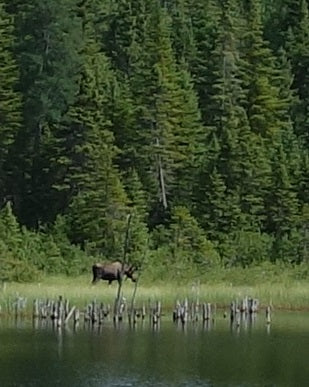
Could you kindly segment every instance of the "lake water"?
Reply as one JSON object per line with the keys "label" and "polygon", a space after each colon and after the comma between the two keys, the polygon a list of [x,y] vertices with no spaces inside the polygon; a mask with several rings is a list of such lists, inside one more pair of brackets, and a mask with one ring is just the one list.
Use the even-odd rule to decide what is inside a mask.
{"label": "lake water", "polygon": [[176,325],[166,317],[155,330],[148,321],[140,322],[133,328],[126,321],[115,328],[111,322],[104,322],[103,326],[92,328],[81,323],[76,331],[72,327],[61,329],[53,328],[50,322],[34,326],[31,321],[9,321],[0,318],[0,387],[15,386],[87,386],[91,387],[104,386],[298,386],[309,386],[309,313],[275,313],[271,326],[266,326],[264,316],[261,312],[253,323],[242,323],[240,327],[230,327],[229,320],[218,316],[214,324],[206,325],[189,323],[185,329]]}

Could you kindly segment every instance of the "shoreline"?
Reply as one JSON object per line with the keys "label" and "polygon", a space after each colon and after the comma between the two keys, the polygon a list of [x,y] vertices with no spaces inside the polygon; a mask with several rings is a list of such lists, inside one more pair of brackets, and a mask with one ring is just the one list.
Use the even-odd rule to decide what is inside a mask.
{"label": "shoreline", "polygon": [[[287,283],[264,283],[249,285],[228,284],[220,282],[208,284],[191,282],[181,285],[174,283],[165,283],[159,282],[151,284],[142,282],[137,288],[135,303],[136,307],[143,303],[148,303],[158,301],[162,302],[163,308],[172,309],[177,300],[181,301],[185,299],[201,303],[208,302],[214,304],[219,309],[228,309],[232,301],[240,300],[246,297],[251,297],[259,300],[261,310],[269,306],[274,310],[299,311],[309,312],[309,284],[305,281],[291,281]],[[31,306],[35,299],[56,299],[61,296],[80,308],[95,300],[106,303],[113,304],[117,293],[118,285],[115,281],[111,286],[102,281],[96,285],[90,285],[89,276],[81,276],[76,278],[58,277],[47,277],[38,283],[4,283],[0,289],[0,305],[3,313],[8,304],[19,298],[27,300],[27,304]],[[123,285],[123,296],[129,305],[133,297],[134,285],[131,281],[125,281]]]}

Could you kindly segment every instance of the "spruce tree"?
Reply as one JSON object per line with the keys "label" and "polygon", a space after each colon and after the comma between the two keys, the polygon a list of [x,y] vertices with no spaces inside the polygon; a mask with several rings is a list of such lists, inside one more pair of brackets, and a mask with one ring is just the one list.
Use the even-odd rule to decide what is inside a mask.
{"label": "spruce tree", "polygon": [[113,75],[106,57],[101,51],[94,30],[91,5],[89,4],[84,8],[83,25],[83,48],[81,53],[83,61],[79,79],[79,91],[67,114],[66,120],[63,124],[68,137],[61,136],[64,141],[63,157],[67,157],[67,171],[64,182],[68,186],[71,197],[68,215],[71,228],[70,236],[73,241],[84,246],[90,244],[96,252],[100,251],[107,256],[119,256],[121,252],[122,240],[125,225],[126,205],[127,200],[118,171],[113,163],[117,150],[115,146],[109,118],[109,112]]}
{"label": "spruce tree", "polygon": [[49,202],[53,200],[52,186],[54,177],[48,161],[50,156],[50,141],[52,140],[54,127],[59,123],[73,99],[76,88],[76,76],[80,60],[77,56],[77,48],[80,43],[80,28],[75,12],[75,0],[67,0],[61,3],[54,1],[46,2],[36,1],[15,2],[11,4],[9,8],[14,14],[16,33],[16,43],[15,50],[20,70],[20,77],[19,88],[23,95],[24,106],[23,113],[23,129],[19,134],[14,146],[15,160],[15,179],[14,194],[18,199],[18,214],[22,222],[37,228],[40,222],[53,220],[56,214],[52,214]]}
{"label": "spruce tree", "polygon": [[249,1],[245,10],[247,17],[247,22],[243,36],[243,46],[241,52],[242,58],[244,62],[244,75],[243,80],[246,91],[246,101],[245,106],[252,131],[271,141],[275,141],[283,122],[282,117],[283,112],[286,107],[286,103],[280,99],[280,90],[278,86],[278,80],[279,74],[275,66],[275,58],[263,36],[263,27],[261,17],[261,1],[253,2]]}
{"label": "spruce tree", "polygon": [[[263,26],[261,20],[261,5],[258,1],[253,3],[247,11],[249,15],[248,20],[248,32],[244,34],[244,43],[243,58],[246,63],[246,74],[244,78],[244,83],[247,90],[248,103],[245,105],[249,120],[251,130],[262,138],[265,146],[265,154],[269,160],[271,168],[271,179],[268,193],[265,197],[265,212],[267,220],[264,226],[267,232],[274,235],[278,242],[284,233],[289,232],[296,226],[299,213],[299,204],[296,193],[298,181],[299,158],[297,162],[297,142],[293,135],[289,107],[289,102],[293,101],[290,91],[290,77],[287,77],[287,67],[281,66],[275,67],[275,59],[263,37]],[[281,223],[284,217],[288,218],[285,224]],[[293,169],[288,163],[293,159]]]}
{"label": "spruce tree", "polygon": [[128,255],[128,261],[139,266],[143,264],[146,258],[150,236],[147,225],[148,215],[148,211],[147,197],[136,171],[134,170],[128,171],[124,179],[124,183],[128,199],[128,205],[131,217],[129,232]]}
{"label": "spruce tree", "polygon": [[309,122],[308,118],[309,102],[309,32],[309,15],[308,4],[306,0],[300,0],[297,10],[297,23],[290,27],[287,34],[286,48],[288,56],[291,61],[294,78],[292,86],[296,91],[299,99],[299,103],[296,106],[293,112],[294,131],[304,144],[307,149],[309,145]]}
{"label": "spruce tree", "polygon": [[[249,122],[244,106],[246,102],[246,91],[243,79],[243,62],[238,48],[240,44],[240,30],[236,25],[239,15],[237,8],[234,1],[229,1],[222,4],[217,29],[214,48],[211,52],[211,65],[209,69],[212,81],[208,91],[208,97],[209,103],[206,110],[208,133],[207,141],[212,147],[214,137],[219,144],[217,154],[207,152],[209,173],[212,177],[209,183],[222,181],[226,189],[226,193],[234,204],[230,209],[223,197],[223,203],[219,203],[215,193],[214,200],[208,199],[212,204],[217,203],[220,209],[225,206],[224,217],[229,220],[229,225],[217,228],[219,233],[232,231],[237,223],[241,229],[259,229],[265,216],[264,211],[264,197],[269,185],[270,173],[270,166],[267,160],[267,154],[263,140],[260,136],[252,131]],[[207,184],[203,189],[207,190]],[[239,207],[235,212],[235,206]],[[211,160],[214,155],[215,159]]]}
{"label": "spruce tree", "polygon": [[196,55],[196,49],[192,21],[192,14],[194,11],[191,6],[191,0],[173,0],[165,2],[166,9],[167,8],[172,20],[172,32],[171,32],[173,44],[173,49],[175,53],[176,58],[178,62],[185,61],[189,63],[193,62],[194,58]]}
{"label": "spruce tree", "polygon": [[195,54],[189,59],[190,67],[199,99],[199,103],[202,119],[202,123],[205,125],[208,119],[209,93],[209,89],[212,84],[211,70],[212,64],[212,52],[215,46],[215,39],[216,39],[220,16],[220,9],[217,3],[217,1],[211,0],[206,1],[190,0],[190,7],[192,14],[191,18],[195,50]]}
{"label": "spruce tree", "polygon": [[291,69],[293,77],[293,81],[290,88],[294,91],[297,98],[291,107],[294,131],[301,140],[307,147],[308,143],[308,124],[307,120],[308,108],[308,51],[309,29],[308,4],[307,0],[281,0],[269,6],[273,10],[269,12],[269,18],[266,27],[266,34],[272,45],[276,51],[284,50],[288,59],[291,64]]}
{"label": "spruce tree", "polygon": [[276,160],[272,160],[275,167],[273,171],[272,188],[269,192],[267,207],[267,230],[278,238],[298,226],[299,219],[299,202],[297,197],[297,193],[290,181],[290,177],[286,168],[287,163],[285,159],[286,155],[281,146],[276,152]]}
{"label": "spruce tree", "polygon": [[219,256],[215,249],[213,244],[207,239],[204,230],[202,230],[197,221],[189,212],[185,207],[176,206],[172,209],[171,216],[170,229],[172,256],[177,266],[185,261],[195,264],[201,265],[201,267],[207,268],[218,265],[219,260]]}
{"label": "spruce tree", "polygon": [[193,168],[196,164],[200,150],[202,132],[196,97],[192,87],[192,82],[185,63],[182,63],[181,68],[177,66],[171,43],[171,20],[166,10],[154,4],[148,19],[142,55],[132,64],[134,71],[130,81],[135,106],[136,120],[136,133],[132,146],[136,151],[136,164],[138,173],[144,186],[146,186],[154,209],[161,205],[165,209],[173,202],[178,202],[186,199],[181,198],[182,192],[187,199],[191,196],[190,192],[184,193],[191,183],[186,184],[192,176]]}
{"label": "spruce tree", "polygon": [[21,129],[22,117],[22,111],[21,94],[17,91],[17,87],[19,80],[19,71],[13,51],[15,42],[14,35],[14,30],[13,19],[5,10],[4,3],[0,1],[0,42],[1,46],[0,53],[1,68],[0,73],[0,188],[0,208],[6,197],[13,198],[12,184],[13,182],[13,162],[12,145],[18,134]]}
{"label": "spruce tree", "polygon": [[13,213],[12,204],[9,200],[5,205],[0,212],[0,238],[6,245],[10,250],[16,253],[19,249],[21,247],[22,241],[21,229],[17,219]]}

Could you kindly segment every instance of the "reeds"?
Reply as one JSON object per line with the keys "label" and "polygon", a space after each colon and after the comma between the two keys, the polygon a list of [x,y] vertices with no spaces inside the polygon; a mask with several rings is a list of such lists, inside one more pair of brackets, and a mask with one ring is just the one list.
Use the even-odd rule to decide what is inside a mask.
{"label": "reeds", "polygon": [[[232,300],[241,299],[246,296],[258,298],[262,307],[270,305],[274,308],[292,310],[309,309],[309,284],[305,282],[290,281],[286,283],[278,284],[267,283],[249,286],[236,286],[231,283],[223,283],[211,284],[188,281],[182,284],[166,283],[151,284],[140,281],[136,296],[136,304],[159,300],[166,306],[172,309],[177,299],[206,300],[220,308],[225,308],[229,306]],[[29,305],[36,299],[55,299],[60,296],[67,298],[78,307],[82,308],[91,300],[102,301],[113,304],[117,291],[117,284],[108,285],[105,281],[92,286],[88,276],[78,277],[79,278],[50,277],[39,283],[22,284],[18,283],[7,283],[0,288],[0,307],[4,310],[6,305],[13,302],[16,298],[21,297],[28,300]],[[123,283],[122,295],[129,303],[133,295],[134,285],[129,280]]]}

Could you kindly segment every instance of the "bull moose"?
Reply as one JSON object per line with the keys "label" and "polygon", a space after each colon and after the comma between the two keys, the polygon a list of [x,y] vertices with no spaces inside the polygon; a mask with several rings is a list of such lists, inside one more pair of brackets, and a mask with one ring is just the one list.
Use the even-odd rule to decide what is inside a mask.
{"label": "bull moose", "polygon": [[97,263],[92,266],[93,276],[93,284],[97,283],[100,279],[106,280],[111,284],[113,280],[117,280],[119,284],[125,275],[129,278],[134,282],[136,282],[136,278],[133,277],[134,272],[138,269],[135,266],[120,262],[119,260],[114,262],[102,263]]}

